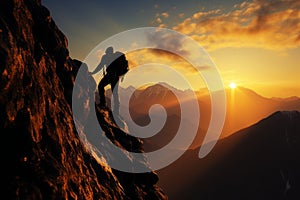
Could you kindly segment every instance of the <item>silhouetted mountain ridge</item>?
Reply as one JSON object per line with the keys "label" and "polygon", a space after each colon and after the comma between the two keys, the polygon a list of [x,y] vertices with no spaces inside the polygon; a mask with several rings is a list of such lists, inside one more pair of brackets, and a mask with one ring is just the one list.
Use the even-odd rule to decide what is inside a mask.
{"label": "silhouetted mountain ridge", "polygon": [[[157,83],[159,84],[146,85],[148,86],[136,90],[134,87],[130,87],[130,92],[134,91],[130,101],[129,109],[131,116],[125,116],[125,119],[133,118],[138,125],[145,125],[149,123],[150,119],[148,115],[149,109],[153,104],[160,104],[164,106],[167,112],[168,118],[167,122],[161,132],[154,137],[144,139],[147,149],[154,150],[149,146],[158,147],[167,144],[170,140],[176,134],[181,117],[179,103],[172,91],[176,91],[183,100],[183,102],[187,107],[189,112],[193,112],[196,110],[191,106],[189,106],[192,91],[188,90],[179,90],[165,83]],[[221,137],[224,138],[241,129],[252,125],[264,118],[279,110],[285,110],[289,111],[296,110],[300,111],[300,100],[298,97],[280,98],[268,98],[263,96],[248,88],[241,87],[239,86],[233,90],[229,88],[225,88],[227,103],[227,114],[223,131]],[[200,119],[198,133],[191,147],[192,148],[197,148],[201,145],[210,121],[211,105],[208,90],[204,88],[195,92],[197,96],[200,112]],[[120,97],[124,96],[128,96],[128,88],[119,87]],[[192,126],[197,125],[195,120],[185,120]],[[125,109],[127,110],[129,106],[123,106],[121,101],[121,114]],[[110,92],[108,91],[108,96],[110,96]],[[189,130],[186,130],[188,135]]]}
{"label": "silhouetted mountain ridge", "polygon": [[203,159],[198,158],[198,149],[188,151],[177,161],[171,165],[159,171],[160,179],[159,183],[169,196],[173,200],[185,198],[190,199],[269,199],[299,199],[300,193],[300,112],[296,111],[278,111],[249,127],[243,129],[219,141],[210,153]]}

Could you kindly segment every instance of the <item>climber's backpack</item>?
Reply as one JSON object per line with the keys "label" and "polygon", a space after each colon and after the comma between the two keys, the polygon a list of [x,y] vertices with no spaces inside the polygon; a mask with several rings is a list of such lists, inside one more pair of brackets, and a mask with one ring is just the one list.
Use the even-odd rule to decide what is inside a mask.
{"label": "climber's backpack", "polygon": [[129,69],[128,68],[128,62],[126,58],[125,54],[124,54],[120,52],[115,52],[114,55],[115,58],[113,62],[107,67],[106,72],[110,74],[111,73],[115,73],[119,76],[121,76],[127,73]]}

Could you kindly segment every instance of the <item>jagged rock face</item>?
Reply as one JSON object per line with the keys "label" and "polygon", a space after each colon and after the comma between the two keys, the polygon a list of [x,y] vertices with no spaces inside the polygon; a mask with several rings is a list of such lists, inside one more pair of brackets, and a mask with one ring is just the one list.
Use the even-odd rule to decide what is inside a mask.
{"label": "jagged rock face", "polygon": [[[7,199],[148,199],[165,199],[166,197],[160,189],[154,184],[146,185],[136,178],[126,179],[130,174],[121,173],[97,162],[88,152],[82,144],[79,138],[74,125],[71,107],[71,96],[75,76],[81,63],[70,58],[67,47],[67,39],[55,24],[48,10],[37,0],[9,0],[0,2],[0,89],[1,93],[0,100],[0,132],[4,136],[3,140],[9,148],[5,153],[4,165],[8,168],[5,172],[4,180]],[[110,134],[114,134],[112,129]]]}

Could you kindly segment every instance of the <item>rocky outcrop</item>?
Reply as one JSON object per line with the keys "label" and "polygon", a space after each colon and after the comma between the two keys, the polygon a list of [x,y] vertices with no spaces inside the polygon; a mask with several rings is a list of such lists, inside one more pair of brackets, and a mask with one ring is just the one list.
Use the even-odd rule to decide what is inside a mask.
{"label": "rocky outcrop", "polygon": [[[156,186],[157,176],[154,172],[136,175],[117,171],[98,161],[92,156],[82,143],[75,128],[71,108],[73,83],[81,62],[74,60],[69,57],[67,40],[63,33],[58,29],[49,12],[38,0],[8,0],[0,2],[0,89],[1,93],[0,100],[0,131],[3,136],[2,140],[7,148],[4,152],[5,177],[4,175],[5,195],[7,199],[167,199],[161,189]],[[135,149],[142,151],[142,144],[137,139],[129,137],[117,127],[110,117],[109,110],[97,109],[99,121],[105,129],[105,134],[110,135],[112,141],[126,149],[124,139],[128,139],[130,145],[135,145]],[[91,79],[89,86],[91,91],[85,91],[87,96],[96,85]]]}

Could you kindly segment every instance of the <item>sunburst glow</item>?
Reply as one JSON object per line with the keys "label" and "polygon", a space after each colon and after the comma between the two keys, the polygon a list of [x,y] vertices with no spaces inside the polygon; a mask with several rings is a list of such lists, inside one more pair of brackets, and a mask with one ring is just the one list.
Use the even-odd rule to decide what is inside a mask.
{"label": "sunburst glow", "polygon": [[231,89],[235,89],[236,88],[236,84],[233,82],[232,81],[229,85],[229,86]]}

